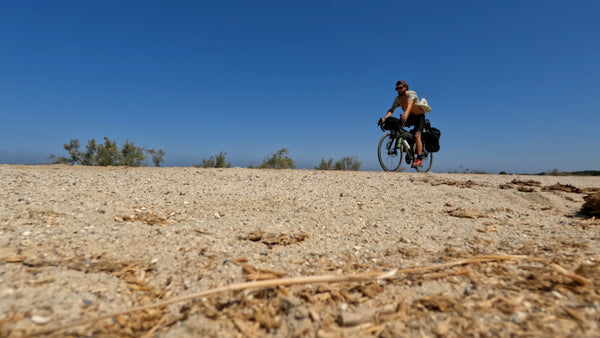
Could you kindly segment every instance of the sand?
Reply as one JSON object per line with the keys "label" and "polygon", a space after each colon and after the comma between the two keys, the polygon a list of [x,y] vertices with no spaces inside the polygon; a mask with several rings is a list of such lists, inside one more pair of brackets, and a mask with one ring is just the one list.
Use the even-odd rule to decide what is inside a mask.
{"label": "sand", "polygon": [[[176,168],[148,168],[0,165],[0,336],[63,335],[188,337],[211,336],[331,337],[458,336],[598,336],[600,316],[600,222],[580,215],[585,194],[600,187],[600,177],[575,177],[287,170]],[[327,275],[339,277],[388,272],[388,278],[291,285],[227,291],[77,325],[71,323],[145,305],[254,280],[276,279]]]}

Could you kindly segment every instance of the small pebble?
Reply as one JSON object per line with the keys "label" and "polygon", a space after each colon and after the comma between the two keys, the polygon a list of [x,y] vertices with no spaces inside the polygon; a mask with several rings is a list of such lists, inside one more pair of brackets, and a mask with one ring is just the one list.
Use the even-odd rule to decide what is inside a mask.
{"label": "small pebble", "polygon": [[512,315],[511,320],[516,324],[520,324],[524,322],[527,316],[527,314],[519,311]]}
{"label": "small pebble", "polygon": [[39,325],[44,325],[50,322],[51,318],[52,317],[46,316],[35,315],[31,317],[31,321],[36,324]]}

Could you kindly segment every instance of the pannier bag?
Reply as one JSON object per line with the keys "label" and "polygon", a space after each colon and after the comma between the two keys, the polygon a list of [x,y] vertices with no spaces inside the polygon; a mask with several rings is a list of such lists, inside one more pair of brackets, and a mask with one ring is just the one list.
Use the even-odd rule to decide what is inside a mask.
{"label": "pannier bag", "polygon": [[426,150],[429,152],[438,152],[440,149],[440,145],[439,140],[441,136],[441,132],[438,128],[430,127],[432,128],[428,128],[427,132],[423,132],[422,135]]}

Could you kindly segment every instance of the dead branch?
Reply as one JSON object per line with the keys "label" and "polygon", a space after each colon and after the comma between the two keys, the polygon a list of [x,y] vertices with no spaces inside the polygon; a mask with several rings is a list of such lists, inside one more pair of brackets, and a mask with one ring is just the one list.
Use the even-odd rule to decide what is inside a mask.
{"label": "dead branch", "polygon": [[[53,332],[98,321],[131,313],[169,305],[175,303],[182,302],[223,293],[245,290],[305,284],[361,282],[394,278],[399,274],[411,274],[435,271],[465,265],[496,261],[522,260],[535,261],[543,261],[543,260],[526,256],[508,255],[486,255],[443,264],[416,268],[412,268],[382,272],[372,272],[354,275],[328,275],[301,277],[285,278],[245,282],[207,290],[187,295],[176,297],[159,302],[140,306],[95,317],[81,320],[50,328],[32,333],[32,336],[44,335]],[[574,276],[581,277],[571,273],[565,273],[556,265],[552,265],[556,270],[574,279],[579,282]]]}

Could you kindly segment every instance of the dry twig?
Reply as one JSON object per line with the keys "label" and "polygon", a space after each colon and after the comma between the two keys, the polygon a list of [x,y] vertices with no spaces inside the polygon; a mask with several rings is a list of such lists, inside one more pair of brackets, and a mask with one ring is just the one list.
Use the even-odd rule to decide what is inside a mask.
{"label": "dry twig", "polygon": [[[400,274],[411,274],[435,271],[464,265],[477,264],[485,262],[517,260],[539,261],[543,260],[526,256],[506,255],[488,255],[465,259],[453,262],[424,267],[395,270],[384,272],[373,272],[354,275],[328,275],[274,279],[268,280],[252,281],[211,289],[150,304],[131,308],[126,310],[110,313],[92,318],[84,319],[44,330],[31,333],[33,336],[42,335],[57,331],[135,312],[147,310],[154,308],[161,307],[176,303],[214,295],[227,292],[274,287],[279,286],[287,286],[305,284],[328,283],[363,282],[368,281],[390,279],[395,277]],[[585,283],[586,279],[572,273],[568,273],[565,269],[557,265],[553,265],[556,270],[577,281]],[[577,277],[581,278],[579,281]]]}

